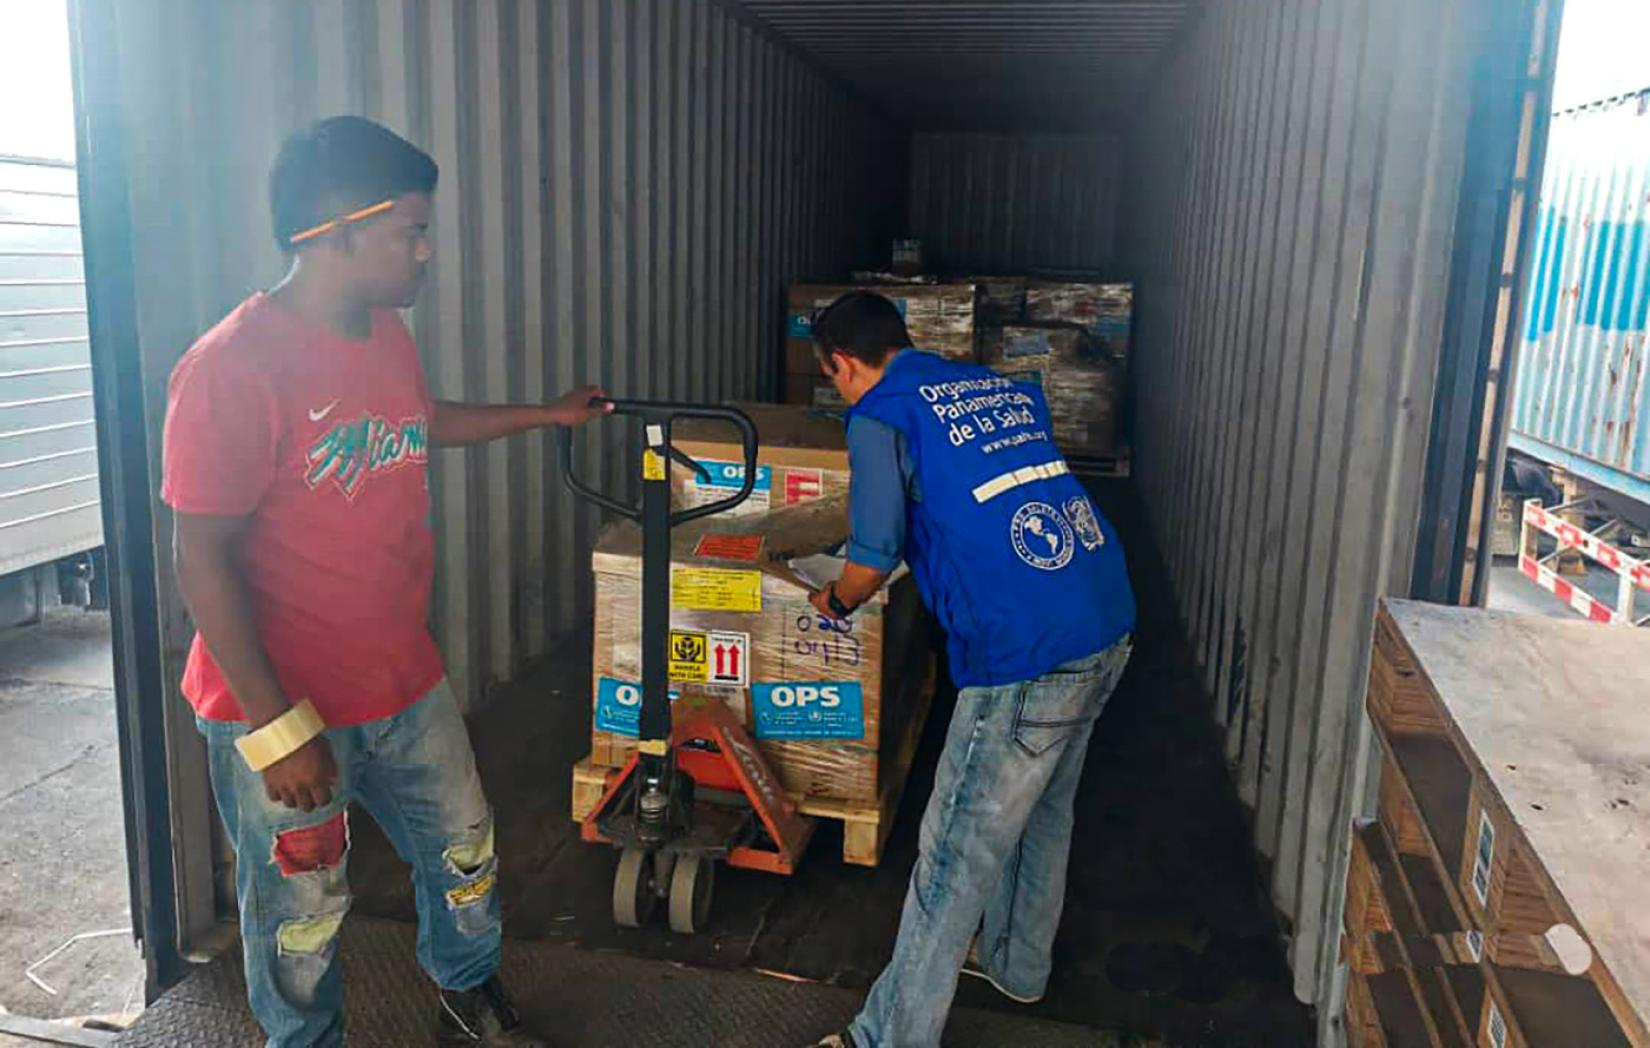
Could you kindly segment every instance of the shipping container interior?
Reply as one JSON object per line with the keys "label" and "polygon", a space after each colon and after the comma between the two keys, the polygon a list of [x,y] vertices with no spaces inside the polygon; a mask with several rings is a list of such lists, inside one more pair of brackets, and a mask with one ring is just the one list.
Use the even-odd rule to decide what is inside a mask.
{"label": "shipping container interior", "polygon": [[[1471,601],[1473,555],[1489,525],[1472,512],[1494,487],[1502,329],[1526,205],[1557,11],[1555,0],[1184,0],[979,2],[822,0],[310,0],[245,4],[77,2],[75,24],[93,333],[117,579],[126,611],[122,681],[133,696],[127,763],[136,803],[137,881],[148,936],[199,953],[233,911],[199,746],[177,683],[190,627],[169,569],[169,516],[155,496],[166,374],[194,337],[281,269],[264,221],[263,174],[281,135],[322,115],[356,111],[400,129],[441,163],[431,280],[410,315],[435,395],[456,400],[535,400],[585,381],[627,396],[723,401],[779,397],[787,286],[887,268],[895,238],[920,240],[926,270],[949,275],[1077,274],[1135,285],[1129,409],[1134,478],[1094,488],[1121,528],[1143,609],[1137,661],[1102,723],[1082,796],[1058,973],[1045,1015],[1182,1043],[1289,1044],[1337,1036],[1340,906],[1352,816],[1365,812],[1374,786],[1362,699],[1376,599],[1386,593]],[[435,631],[464,702],[498,817],[507,932],[711,965],[766,968],[863,989],[889,950],[946,707],[938,705],[884,865],[848,869],[820,841],[795,879],[730,874],[707,937],[613,930],[606,902],[613,856],[579,843],[568,817],[569,769],[590,741],[590,552],[602,520],[563,493],[547,437],[439,456],[430,479],[437,544]],[[360,910],[407,918],[412,894],[389,848],[361,819],[350,864]],[[634,445],[593,432],[578,466],[617,488],[638,472]]]}

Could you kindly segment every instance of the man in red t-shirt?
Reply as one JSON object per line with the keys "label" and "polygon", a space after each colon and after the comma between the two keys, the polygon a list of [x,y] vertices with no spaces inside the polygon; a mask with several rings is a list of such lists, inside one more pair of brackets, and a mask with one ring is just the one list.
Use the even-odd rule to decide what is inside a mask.
{"label": "man in red t-shirt", "polygon": [[348,803],[360,802],[413,867],[419,914],[418,959],[440,988],[439,1043],[523,1046],[546,1043],[525,1032],[496,975],[501,944],[493,828],[464,725],[427,625],[433,562],[426,469],[430,448],[473,444],[540,427],[583,424],[597,413],[588,387],[541,406],[478,406],[431,400],[411,337],[396,311],[413,303],[431,252],[427,231],[439,171],[431,158],[392,132],[365,119],[338,116],[288,139],[270,175],[274,236],[292,262],[279,286],[251,296],[196,343],[172,372],[164,440],[163,500],[175,510],[178,582],[198,628],[182,682],[210,751],[213,792],[236,854],[240,922],[250,1005],[274,1047],[342,1044],[341,989],[334,943],[350,899],[345,874]]}

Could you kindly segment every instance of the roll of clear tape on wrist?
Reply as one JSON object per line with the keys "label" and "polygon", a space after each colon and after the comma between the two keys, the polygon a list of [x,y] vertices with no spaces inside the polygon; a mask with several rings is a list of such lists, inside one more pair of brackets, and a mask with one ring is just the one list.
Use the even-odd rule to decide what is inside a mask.
{"label": "roll of clear tape on wrist", "polygon": [[310,700],[306,699],[264,726],[237,739],[235,745],[252,771],[259,772],[289,755],[323,732],[326,726]]}

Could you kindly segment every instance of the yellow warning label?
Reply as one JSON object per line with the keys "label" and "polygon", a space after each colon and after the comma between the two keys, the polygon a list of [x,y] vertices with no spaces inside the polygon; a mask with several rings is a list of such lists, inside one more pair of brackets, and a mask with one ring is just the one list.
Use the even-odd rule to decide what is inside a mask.
{"label": "yellow warning label", "polygon": [[702,568],[675,568],[672,573],[671,601],[673,607],[688,610],[758,612],[762,611],[761,571]]}
{"label": "yellow warning label", "polygon": [[700,631],[671,629],[669,643],[669,680],[681,683],[707,683],[709,679],[709,647],[707,633]]}
{"label": "yellow warning label", "polygon": [[446,892],[446,897],[450,906],[457,907],[477,902],[486,897],[493,888],[496,877],[495,873],[491,872],[469,883],[460,885]]}
{"label": "yellow warning label", "polygon": [[663,458],[651,449],[645,449],[643,456],[643,474],[644,480],[662,481],[667,479]]}

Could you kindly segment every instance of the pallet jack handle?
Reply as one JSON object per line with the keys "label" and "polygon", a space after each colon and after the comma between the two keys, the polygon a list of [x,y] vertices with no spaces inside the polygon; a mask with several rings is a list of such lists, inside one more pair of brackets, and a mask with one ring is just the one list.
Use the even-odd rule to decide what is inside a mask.
{"label": "pallet jack handle", "polygon": [[[729,422],[740,430],[744,463],[744,475],[740,490],[732,496],[704,505],[667,514],[668,527],[672,528],[683,523],[729,510],[747,500],[755,488],[757,469],[758,433],[750,417],[738,409],[676,402],[617,399],[608,399],[614,415],[636,416],[642,420],[648,449],[663,458],[678,462],[695,472],[702,481],[710,481],[710,475],[704,466],[674,447],[670,439],[671,425],[677,418],[695,418]],[[574,493],[626,518],[646,525],[646,488],[641,504],[630,505],[590,487],[576,475],[573,465],[573,432],[569,428],[561,431],[560,456],[564,481]],[[604,402],[604,398],[592,398],[592,407]]]}
{"label": "pallet jack handle", "polygon": [[[672,718],[668,690],[668,652],[671,588],[671,529],[680,524],[729,510],[745,501],[755,488],[759,437],[754,423],[745,413],[733,408],[674,402],[612,399],[612,415],[634,416],[642,422],[647,451],[658,458],[645,470],[640,504],[630,505],[590,487],[578,478],[573,467],[573,431],[562,430],[560,452],[564,481],[574,493],[642,525],[642,674],[638,732],[639,770],[641,777],[638,818],[650,837],[665,838],[676,763],[670,749]],[[711,478],[705,467],[674,447],[670,439],[672,422],[683,417],[729,422],[740,430],[745,470],[739,491],[730,497],[701,506],[671,512],[667,461],[679,461],[708,482]],[[592,407],[603,401],[594,397]]]}

